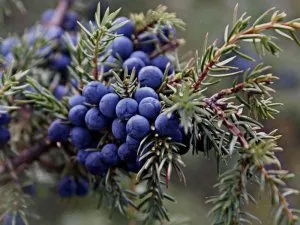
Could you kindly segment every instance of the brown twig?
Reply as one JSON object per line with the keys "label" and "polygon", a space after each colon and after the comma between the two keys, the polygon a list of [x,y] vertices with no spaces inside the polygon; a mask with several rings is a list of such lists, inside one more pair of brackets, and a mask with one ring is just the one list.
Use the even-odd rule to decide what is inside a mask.
{"label": "brown twig", "polygon": [[[29,164],[38,159],[39,159],[40,156],[50,151],[51,147],[55,147],[55,143],[50,142],[47,140],[42,140],[41,142],[35,145],[26,151],[22,152],[19,156],[16,157],[11,160],[11,168],[16,169],[23,165]],[[9,168],[6,164],[2,162],[0,165],[0,174],[4,174],[4,173],[8,172]]]}
{"label": "brown twig", "polygon": [[180,41],[178,40],[173,40],[164,45],[158,50],[155,50],[155,51],[151,53],[150,58],[152,59],[161,54],[163,54],[171,50],[173,50],[181,45]]}

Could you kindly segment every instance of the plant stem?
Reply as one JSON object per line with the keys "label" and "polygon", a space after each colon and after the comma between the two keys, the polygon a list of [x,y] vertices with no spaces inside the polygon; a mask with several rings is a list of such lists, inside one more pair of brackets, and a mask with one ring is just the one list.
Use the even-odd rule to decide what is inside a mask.
{"label": "plant stem", "polygon": [[57,26],[61,24],[63,20],[66,13],[73,2],[73,0],[60,0],[55,10],[55,15],[49,23],[48,25],[51,26]]}
{"label": "plant stem", "polygon": [[[50,151],[51,147],[54,147],[56,143],[50,142],[47,140],[42,140],[41,142],[35,145],[26,151],[25,151],[18,156],[12,159],[11,162],[11,168],[13,169],[17,169],[21,166],[27,164],[29,164],[34,161],[38,159],[39,159],[40,156]],[[0,166],[0,174],[4,174],[4,173],[8,172],[9,168],[5,163],[1,163]]]}
{"label": "plant stem", "polygon": [[293,23],[289,22],[279,23],[269,22],[264,24],[253,26],[242,32],[238,33],[234,35],[221,47],[214,53],[214,55],[210,61],[206,63],[206,64],[201,72],[198,76],[198,78],[193,85],[192,84],[193,89],[198,90],[201,86],[202,81],[207,77],[208,73],[212,67],[218,63],[222,54],[223,50],[239,41],[242,35],[257,34],[258,34],[265,30],[274,29],[274,26],[278,25],[282,25],[290,27],[296,29],[300,29],[300,23]]}
{"label": "plant stem", "polygon": [[170,50],[171,50],[175,49],[181,45],[181,44],[180,40],[173,40],[164,45],[158,50],[155,50],[150,56],[151,60],[152,59],[161,54],[163,54],[169,51]]}

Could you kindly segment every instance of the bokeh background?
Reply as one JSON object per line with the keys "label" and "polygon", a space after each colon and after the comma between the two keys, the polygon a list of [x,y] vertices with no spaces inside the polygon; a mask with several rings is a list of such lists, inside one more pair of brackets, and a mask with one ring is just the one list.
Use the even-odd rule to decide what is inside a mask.
{"label": "bokeh background", "polygon": [[[205,35],[209,31],[210,42],[222,37],[226,25],[232,22],[233,8],[238,2],[240,13],[246,11],[255,18],[264,11],[274,6],[288,13],[289,18],[300,17],[300,0],[160,0],[110,0],[111,9],[123,8],[122,14],[127,15],[131,12],[145,11],[150,8],[154,8],[159,4],[166,5],[187,23],[186,31],[180,32],[179,36],[186,39],[186,45],[181,48],[182,53],[200,49]],[[276,100],[285,104],[280,109],[282,113],[275,120],[264,123],[267,131],[277,128],[283,136],[280,143],[286,151],[279,155],[284,167],[292,170],[297,178],[290,184],[295,187],[300,188],[300,100],[300,50],[294,42],[284,40],[280,42],[284,50],[280,57],[268,56],[264,58],[265,62],[273,66],[273,72],[281,78],[276,85],[277,90]],[[217,190],[212,188],[217,178],[216,161],[213,155],[205,159],[203,155],[195,156],[188,154],[184,158],[187,165],[185,169],[187,180],[187,187],[175,182],[169,192],[178,199],[178,203],[170,205],[170,210],[175,219],[186,217],[190,219],[190,225],[204,225],[209,224],[207,213],[210,207],[204,204],[206,197],[216,194]],[[104,209],[96,210],[95,195],[85,200],[78,199],[67,201],[61,201],[55,195],[40,191],[36,206],[36,212],[41,215],[41,220],[32,224],[47,225],[80,225],[84,224],[95,225],[121,225],[126,224],[126,220],[116,212],[109,218],[109,210]],[[27,14],[23,15],[12,7],[12,16],[5,19],[5,23],[0,25],[0,36],[5,37],[11,33],[21,34],[23,30],[36,22],[43,11],[49,8],[54,8],[57,0],[23,0],[28,10]],[[250,206],[249,210],[262,219],[262,224],[271,224],[269,215],[270,205],[265,195],[256,194],[260,200],[258,206]],[[300,197],[291,199],[292,204],[300,209]],[[249,53],[254,54],[249,47]],[[245,62],[238,62],[244,66]]]}

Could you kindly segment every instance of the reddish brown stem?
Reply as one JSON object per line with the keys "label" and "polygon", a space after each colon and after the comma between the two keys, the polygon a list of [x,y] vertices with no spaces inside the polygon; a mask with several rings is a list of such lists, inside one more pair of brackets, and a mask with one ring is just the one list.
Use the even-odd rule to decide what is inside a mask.
{"label": "reddish brown stem", "polygon": [[141,29],[136,31],[135,34],[137,36],[142,33],[143,33],[149,29],[150,28],[154,27],[157,22],[157,20],[156,22],[155,20],[151,22],[146,25]]}
{"label": "reddish brown stem", "polygon": [[[55,143],[50,142],[46,140],[42,140],[41,142],[35,145],[28,150],[23,152],[15,158],[11,160],[11,167],[14,169],[16,169],[23,165],[29,164],[38,159],[39,159],[40,156],[50,151],[51,147],[55,147]],[[0,174],[2,174],[8,172],[9,168],[5,163],[1,163],[3,164],[0,164]]]}
{"label": "reddish brown stem", "polygon": [[202,81],[207,77],[208,73],[212,67],[218,63],[222,54],[222,52],[225,48],[234,44],[238,41],[242,35],[254,34],[258,34],[264,30],[273,29],[275,24],[280,25],[288,26],[292,28],[299,29],[299,24],[297,23],[286,22],[284,23],[276,23],[271,22],[259,25],[250,28],[240,33],[234,35],[221,47],[214,53],[214,55],[210,61],[206,64],[201,72],[198,76],[198,78],[193,85],[193,89],[198,90],[201,86]]}
{"label": "reddish brown stem", "polygon": [[180,46],[180,42],[177,40],[173,40],[162,46],[159,50],[155,50],[150,56],[151,60],[152,59],[161,54],[163,54]]}
{"label": "reddish brown stem", "polygon": [[48,25],[51,26],[57,26],[61,24],[66,13],[71,5],[73,1],[74,0],[60,0],[55,10],[55,15],[49,23]]}

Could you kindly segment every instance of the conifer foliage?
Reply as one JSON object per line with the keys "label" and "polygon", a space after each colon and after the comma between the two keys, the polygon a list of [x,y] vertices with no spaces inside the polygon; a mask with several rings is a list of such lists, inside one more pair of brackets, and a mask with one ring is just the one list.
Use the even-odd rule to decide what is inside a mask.
{"label": "conifer foliage", "polygon": [[[5,225],[27,225],[31,214],[32,196],[36,195],[35,186],[40,180],[34,177],[35,171],[48,171],[56,182],[56,193],[62,198],[83,197],[93,193],[117,209],[132,222],[141,221],[145,224],[173,224],[165,202],[176,200],[167,193],[173,172],[185,184],[183,155],[189,153],[196,155],[215,155],[219,165],[230,161],[235,165],[221,172],[216,185],[220,193],[206,201],[213,206],[209,213],[213,224],[247,224],[259,219],[245,210],[246,205],[257,201],[249,189],[249,184],[256,184],[258,189],[270,192],[274,213],[274,224],[297,224],[299,211],[289,205],[287,197],[299,192],[287,186],[287,181],[294,176],[282,168],[276,153],[283,150],[276,144],[280,136],[276,130],[266,134],[261,119],[273,119],[279,112],[277,108],[280,104],[273,101],[272,85],[277,79],[270,70],[270,66],[259,63],[254,68],[244,71],[230,63],[240,57],[250,61],[255,60],[240,50],[240,43],[245,42],[253,46],[259,55],[269,54],[278,55],[282,49],[275,42],[278,37],[288,38],[300,46],[297,31],[300,27],[300,19],[285,21],[286,13],[270,9],[255,20],[246,14],[239,17],[235,7],[233,24],[225,27],[224,40],[209,44],[206,36],[202,53],[196,52],[192,59],[182,60],[177,49],[185,42],[177,36],[177,29],[184,29],[185,23],[173,13],[168,13],[166,6],[159,6],[154,10],[126,17],[120,15],[120,9],[112,12],[99,3],[94,20],[85,23],[71,8],[75,0],[60,0],[57,8],[45,11],[38,24],[26,30],[21,37],[10,36],[1,41],[0,122],[0,192],[1,196],[0,217]],[[210,95],[214,85],[232,76],[238,77],[231,87],[217,91]]]}

